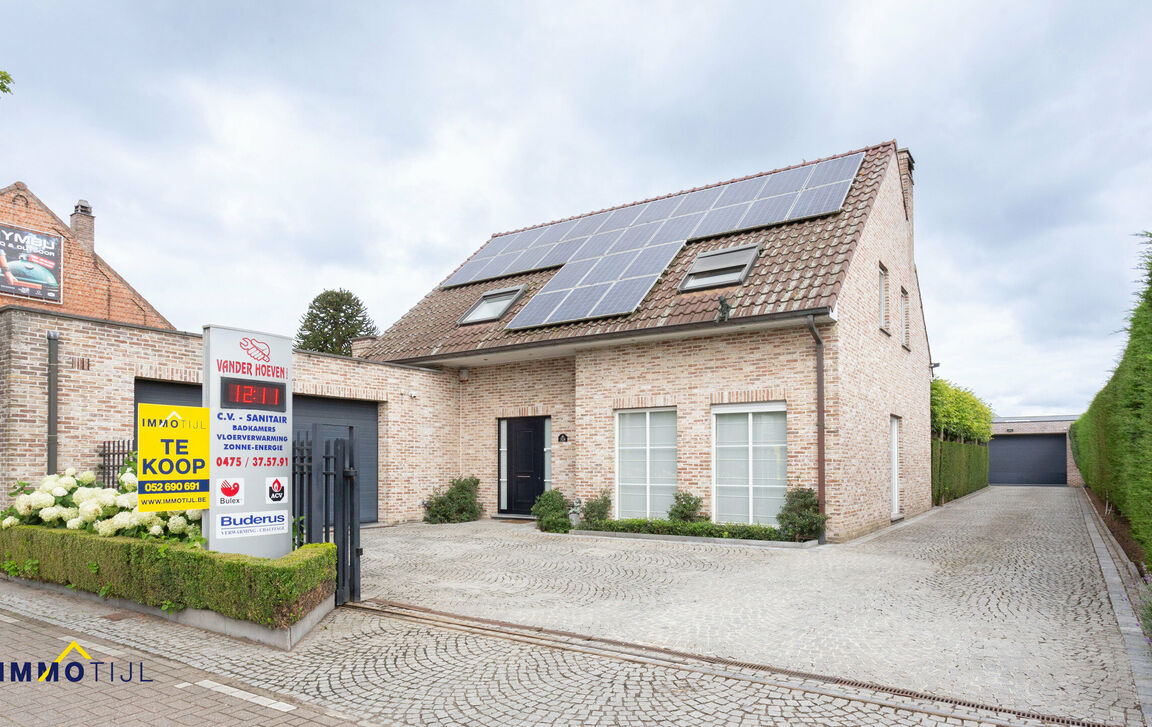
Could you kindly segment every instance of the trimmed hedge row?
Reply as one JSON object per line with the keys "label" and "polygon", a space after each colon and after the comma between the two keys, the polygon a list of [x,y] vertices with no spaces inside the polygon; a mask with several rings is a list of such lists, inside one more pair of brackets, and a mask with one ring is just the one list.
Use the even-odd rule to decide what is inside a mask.
{"label": "trimmed hedge row", "polygon": [[336,546],[330,543],[307,545],[281,558],[273,560],[245,555],[214,552],[159,540],[122,537],[105,537],[82,531],[19,525],[0,531],[0,565],[9,575],[65,585],[109,597],[116,597],[167,610],[190,608],[207,609],[229,617],[273,627],[290,626],[335,592]]}
{"label": "trimmed hedge row", "polygon": [[605,520],[581,523],[579,527],[586,530],[613,532],[636,533],[755,540],[782,541],[788,540],[778,529],[769,526],[752,524],[726,523],[716,523],[708,521],[685,521],[636,518],[638,519]]}
{"label": "trimmed hedge row", "polygon": [[966,443],[933,439],[931,445],[932,496],[934,505],[940,505],[988,486],[989,459],[989,449],[986,444]]}
{"label": "trimmed hedge row", "polygon": [[1075,459],[1087,484],[1102,499],[1113,504],[1129,520],[1133,535],[1146,549],[1152,550],[1152,233],[1145,232],[1144,273],[1143,288],[1129,322],[1129,337],[1125,351],[1110,380],[1093,400],[1088,410],[1072,426],[1072,443]]}
{"label": "trimmed hedge row", "polygon": [[988,442],[992,435],[991,426],[992,412],[989,406],[969,390],[955,385],[942,378],[933,378],[930,387],[930,404],[932,428],[933,432],[944,437],[977,442]]}

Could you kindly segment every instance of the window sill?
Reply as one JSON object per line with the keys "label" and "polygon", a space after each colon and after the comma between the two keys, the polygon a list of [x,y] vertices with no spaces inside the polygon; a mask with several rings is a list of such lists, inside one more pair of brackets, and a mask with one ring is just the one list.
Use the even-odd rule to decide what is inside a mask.
{"label": "window sill", "polygon": [[908,344],[902,344],[902,348],[906,351],[910,353],[911,351],[912,350]]}
{"label": "window sill", "polygon": [[889,336],[893,336],[891,332],[887,327],[881,326],[879,329],[881,332]]}

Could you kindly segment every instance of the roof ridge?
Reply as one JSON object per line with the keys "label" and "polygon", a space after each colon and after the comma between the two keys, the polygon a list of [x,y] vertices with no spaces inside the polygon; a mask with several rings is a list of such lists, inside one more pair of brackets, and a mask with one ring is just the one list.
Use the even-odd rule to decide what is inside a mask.
{"label": "roof ridge", "polygon": [[660,200],[684,194],[712,188],[778,173],[801,167],[876,149],[885,146],[896,147],[896,139],[886,141],[857,149],[766,171],[704,185],[588,212],[567,217],[492,234],[489,240],[502,236],[540,228],[573,220],[580,219],[603,213]]}

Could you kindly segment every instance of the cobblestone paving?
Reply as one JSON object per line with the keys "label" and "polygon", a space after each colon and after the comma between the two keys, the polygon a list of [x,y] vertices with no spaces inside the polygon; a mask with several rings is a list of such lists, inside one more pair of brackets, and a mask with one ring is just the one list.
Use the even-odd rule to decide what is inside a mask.
{"label": "cobblestone paving", "polygon": [[[311,725],[355,725],[309,705],[292,704],[221,681],[221,677],[123,646],[112,646],[89,639],[83,634],[37,621],[0,614],[0,641],[6,681],[0,684],[0,725],[40,726],[71,725],[130,727],[166,724],[202,727],[207,724],[228,726],[253,725],[300,727]],[[93,660],[104,663],[95,666],[74,651],[65,658],[63,665],[75,660],[86,665],[82,677],[78,671],[71,671],[77,682],[69,682],[62,673],[57,681],[14,683],[9,668],[11,662],[30,661],[34,679],[38,662],[51,662],[75,639]],[[144,663],[143,677],[153,681],[140,682],[139,664]],[[122,680],[130,663],[132,670],[129,681]]]}
{"label": "cobblestone paving", "polygon": [[[103,648],[80,634],[119,644],[135,644],[119,658],[145,661],[156,684],[70,691],[76,684],[55,684],[48,700],[35,684],[0,684],[0,723],[27,724],[346,724],[323,710],[336,709],[363,725],[648,725],[652,724],[813,727],[871,725],[1039,725],[1032,720],[998,720],[992,715],[952,710],[947,706],[790,678],[768,679],[738,668],[722,674],[655,664],[640,658],[627,660],[476,635],[448,628],[421,625],[351,609],[338,609],[289,653],[59,594],[48,593],[0,581],[0,626],[7,653],[35,659],[52,658],[66,642],[49,634],[66,634],[98,651]],[[288,716],[205,685],[222,682],[304,703]],[[39,619],[68,624],[67,630],[43,624]]]}
{"label": "cobblestone paving", "polygon": [[1016,708],[1120,724],[1140,724],[1131,671],[1074,489],[996,487],[865,542],[806,551],[549,535],[535,532],[530,525],[489,521],[460,525],[413,525],[364,531],[363,594],[473,616],[555,628],[867,681]]}

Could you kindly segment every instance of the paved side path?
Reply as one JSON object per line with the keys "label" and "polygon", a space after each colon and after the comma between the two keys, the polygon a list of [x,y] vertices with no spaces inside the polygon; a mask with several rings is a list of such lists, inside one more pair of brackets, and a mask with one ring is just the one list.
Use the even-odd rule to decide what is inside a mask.
{"label": "paved side path", "polygon": [[[0,688],[0,724],[27,727],[67,725],[85,725],[91,727],[148,727],[161,724],[203,727],[207,724],[229,726],[253,725],[291,727],[318,725],[342,726],[356,724],[330,715],[315,707],[285,701],[262,690],[120,644],[113,645],[104,640],[94,640],[82,632],[0,612],[0,640],[4,672]],[[85,665],[84,673],[74,669],[70,674],[79,681],[69,682],[62,672],[57,682],[13,682],[10,663],[30,661],[34,680],[38,662],[52,662],[74,639],[93,661],[88,660],[75,651],[66,656],[61,666],[76,661]],[[143,676],[151,682],[140,682],[139,664],[143,663]]]}
{"label": "paved side path", "polygon": [[1116,724],[1142,723],[1128,660],[1075,489],[996,487],[863,543],[801,551],[548,535],[535,532],[531,526],[490,521],[460,525],[414,525],[364,531],[363,595],[481,617],[555,628],[844,677],[1016,708]]}

